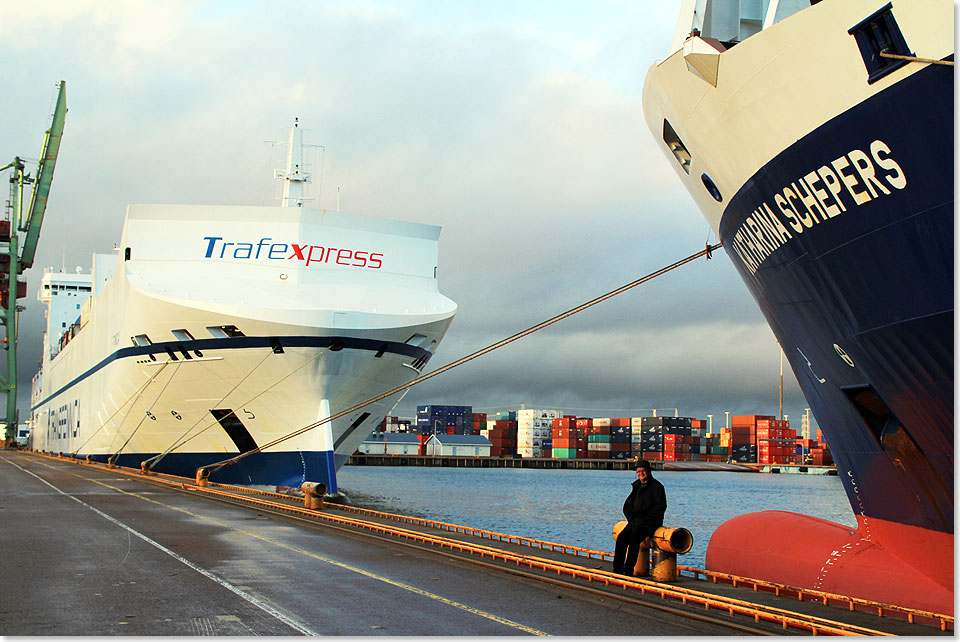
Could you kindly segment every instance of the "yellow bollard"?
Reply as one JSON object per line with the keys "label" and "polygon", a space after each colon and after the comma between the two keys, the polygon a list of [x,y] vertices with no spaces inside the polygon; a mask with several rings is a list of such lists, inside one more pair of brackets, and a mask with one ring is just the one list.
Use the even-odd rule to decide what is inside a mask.
{"label": "yellow bollard", "polygon": [[673,582],[677,580],[677,560],[676,553],[663,550],[654,546],[653,553],[653,565],[652,576],[654,580],[661,582]]}
{"label": "yellow bollard", "polygon": [[117,468],[116,460],[116,456],[112,456],[108,457],[107,462],[108,468],[114,469]]}
{"label": "yellow bollard", "polygon": [[650,574],[650,558],[651,550],[653,547],[653,540],[650,538],[646,538],[640,545],[637,561],[633,570],[633,577],[642,577]]}
{"label": "yellow bollard", "polygon": [[198,469],[196,472],[196,485],[200,487],[207,487],[209,483],[209,477],[210,473],[208,469]]}
{"label": "yellow bollard", "polygon": [[[641,545],[638,559],[633,571],[635,577],[644,576],[650,574],[656,581],[667,582],[677,581],[677,554],[684,554],[691,550],[693,543],[692,534],[684,528],[659,527],[653,537],[647,538]],[[622,520],[615,523],[612,530],[614,541],[627,524],[627,520]],[[652,573],[650,557],[652,551]]]}
{"label": "yellow bollard", "polygon": [[149,475],[150,473],[150,465],[149,461],[142,461],[140,466],[141,470],[141,474],[145,475]]}
{"label": "yellow bollard", "polygon": [[327,492],[327,488],[325,484],[317,482],[304,482],[300,488],[304,493],[305,507],[310,510],[323,510],[324,506],[324,496]]}
{"label": "yellow bollard", "polygon": [[685,554],[691,550],[693,543],[693,538],[691,533],[685,528],[677,528],[659,527],[654,535],[655,542],[657,547],[664,551],[680,554]]}

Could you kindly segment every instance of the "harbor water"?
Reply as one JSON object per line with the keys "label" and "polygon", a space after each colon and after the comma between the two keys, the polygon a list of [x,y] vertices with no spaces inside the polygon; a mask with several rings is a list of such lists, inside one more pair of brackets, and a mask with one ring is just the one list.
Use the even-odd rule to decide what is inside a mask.
{"label": "harbor water", "polygon": [[[621,508],[636,474],[632,471],[459,468],[396,466],[345,466],[338,472],[339,489],[358,506],[605,551],[613,552],[612,525],[622,518]],[[681,565],[703,568],[709,537],[721,523],[738,515],[764,510],[785,510],[818,517],[855,528],[856,521],[837,476],[689,471],[659,471],[654,475],[665,487],[668,503],[664,525],[687,528],[694,536],[694,548],[678,560]]]}

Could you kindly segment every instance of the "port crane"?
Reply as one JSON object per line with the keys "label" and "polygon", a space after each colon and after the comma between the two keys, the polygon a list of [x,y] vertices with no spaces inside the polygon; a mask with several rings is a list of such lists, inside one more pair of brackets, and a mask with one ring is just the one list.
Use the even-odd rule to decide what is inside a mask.
{"label": "port crane", "polygon": [[[7,203],[6,216],[0,219],[0,313],[5,331],[3,346],[7,353],[7,366],[5,376],[0,376],[0,393],[6,392],[7,400],[5,417],[8,436],[15,435],[18,424],[17,399],[17,316],[23,308],[15,302],[26,295],[26,281],[19,278],[25,269],[32,267],[61,142],[66,112],[66,82],[62,80],[57,85],[57,96],[50,127],[46,130],[38,165],[33,176],[25,172],[25,162],[18,156],[1,168],[0,172],[11,170],[10,183],[10,197]],[[33,186],[25,215],[23,208],[25,186]]]}

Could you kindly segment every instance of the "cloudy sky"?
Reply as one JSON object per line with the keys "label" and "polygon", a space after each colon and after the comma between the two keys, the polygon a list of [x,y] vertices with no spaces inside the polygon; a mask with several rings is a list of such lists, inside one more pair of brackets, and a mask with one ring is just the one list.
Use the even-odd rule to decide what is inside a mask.
{"label": "cloudy sky", "polygon": [[[21,407],[28,408],[29,382],[40,354],[42,307],[35,297],[43,266],[89,269],[91,253],[111,250],[119,237],[127,203],[270,204],[279,192],[269,176],[281,150],[263,141],[283,140],[295,116],[305,125],[308,142],[323,146],[321,207],[341,210],[441,225],[440,288],[460,309],[429,371],[717,242],[642,121],[641,92],[648,65],[668,52],[680,3],[626,0],[558,1],[177,2],[51,1],[32,6],[1,0],[0,166],[16,156],[37,158],[53,105],[56,81],[66,79],[69,114],[35,265],[28,273],[28,296],[20,330]],[[778,413],[780,348],[722,250],[710,261],[699,261],[412,389],[396,412],[411,417],[417,404],[467,404],[486,412],[519,407],[551,407],[586,416],[647,416],[652,408],[723,422],[724,414]],[[788,367],[784,379],[784,410],[797,426],[806,404]]]}

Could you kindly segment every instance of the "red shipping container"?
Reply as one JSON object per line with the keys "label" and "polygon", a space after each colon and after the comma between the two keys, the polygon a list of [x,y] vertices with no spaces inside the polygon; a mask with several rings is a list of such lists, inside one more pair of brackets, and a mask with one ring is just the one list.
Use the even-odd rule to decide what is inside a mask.
{"label": "red shipping container", "polygon": [[577,428],[586,429],[592,426],[593,422],[592,418],[581,418],[576,420],[576,424]]}
{"label": "red shipping container", "polygon": [[611,435],[610,426],[597,426],[593,425],[588,429],[587,434],[596,435]]}
{"label": "red shipping container", "polygon": [[731,424],[738,427],[741,426],[755,427],[758,421],[766,420],[770,421],[775,420],[775,417],[763,415],[731,415]]}

